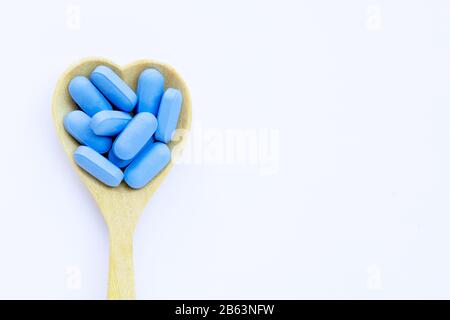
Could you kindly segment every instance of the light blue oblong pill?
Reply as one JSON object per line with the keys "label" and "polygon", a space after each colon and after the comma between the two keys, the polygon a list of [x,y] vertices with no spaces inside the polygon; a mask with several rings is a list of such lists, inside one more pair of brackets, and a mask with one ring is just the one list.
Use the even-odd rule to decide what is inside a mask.
{"label": "light blue oblong pill", "polygon": [[155,133],[156,140],[166,143],[170,142],[172,138],[172,135],[175,130],[177,126],[178,120],[180,114],[182,103],[182,96],[180,91],[176,89],[170,88],[165,91],[165,92],[162,98],[158,113],[157,119],[158,123],[158,127]]}
{"label": "light blue oblong pill", "polygon": [[145,152],[143,151],[154,142],[154,138],[152,136],[151,138],[146,144],[138,153],[134,158],[127,160],[122,160],[117,157],[114,153],[113,149],[110,150],[108,154],[108,159],[119,168],[123,168],[129,165],[133,160],[135,158],[139,156],[141,152]]}
{"label": "light blue oblong pill", "polygon": [[120,168],[123,168],[129,165],[133,159],[126,160],[122,160],[120,159],[114,154],[113,149],[111,149],[108,154],[108,159],[115,165]]}
{"label": "light blue oblong pill", "polygon": [[63,123],[66,130],[73,137],[80,143],[84,145],[88,146],[100,153],[104,153],[108,151],[111,147],[112,143],[112,139],[108,137],[103,137],[95,135],[90,126],[91,118],[86,114],[82,111],[76,110],[65,115]]}
{"label": "light blue oblong pill", "polygon": [[143,71],[140,75],[138,80],[137,91],[138,101],[137,112],[149,112],[156,116],[157,115],[161,99],[164,92],[164,77],[157,69],[151,68]]}
{"label": "light blue oblong pill", "polygon": [[101,93],[91,82],[89,79],[83,76],[77,76],[71,80],[68,87],[69,93],[73,99],[77,104],[87,115],[92,116],[98,112],[104,110],[112,110],[112,107],[108,101]]}
{"label": "light blue oblong pill", "polygon": [[94,115],[90,123],[90,127],[96,135],[105,136],[113,136],[119,134],[127,125],[132,118],[129,114],[121,111],[105,110],[106,111],[101,111]]}
{"label": "light blue oblong pill", "polygon": [[157,120],[151,113],[145,112],[137,114],[129,123],[116,139],[112,147],[115,155],[122,160],[130,160],[141,150],[154,133],[157,127]]}
{"label": "light blue oblong pill", "polygon": [[102,65],[95,68],[91,74],[90,79],[94,85],[98,88],[109,101],[119,109],[128,112],[132,111],[135,106],[137,102],[137,97],[133,90],[111,69],[108,67]]}
{"label": "light blue oblong pill", "polygon": [[118,186],[121,182],[123,178],[123,172],[117,167],[107,159],[91,148],[84,146],[79,146],[74,153],[74,159],[77,164],[83,169],[100,181],[109,186],[114,187]]}
{"label": "light blue oblong pill", "polygon": [[138,155],[125,170],[124,175],[124,180],[131,188],[138,189],[144,187],[149,182],[169,163],[171,156],[170,150],[166,144],[159,142],[155,142]]}

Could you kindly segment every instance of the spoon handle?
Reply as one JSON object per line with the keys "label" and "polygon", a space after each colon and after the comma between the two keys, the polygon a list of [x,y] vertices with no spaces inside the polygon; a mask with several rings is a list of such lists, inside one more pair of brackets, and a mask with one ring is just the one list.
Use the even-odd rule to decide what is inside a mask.
{"label": "spoon handle", "polygon": [[133,264],[133,239],[132,235],[115,233],[111,233],[110,238],[110,261],[109,272],[108,295],[108,299],[115,300],[128,300],[135,299],[135,290]]}

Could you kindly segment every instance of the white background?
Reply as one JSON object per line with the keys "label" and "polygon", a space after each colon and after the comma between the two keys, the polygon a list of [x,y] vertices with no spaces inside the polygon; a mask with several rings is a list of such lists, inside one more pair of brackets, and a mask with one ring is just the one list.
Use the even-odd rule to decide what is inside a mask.
{"label": "white background", "polygon": [[450,22],[450,1],[373,0],[269,1],[40,1],[4,1],[0,6],[1,157],[0,212],[0,298],[103,299],[106,295],[108,260],[108,233],[95,203],[72,168],[57,139],[51,117],[51,99],[57,78],[71,63],[86,56],[102,56],[121,64],[142,58],[158,59],[174,66],[188,83],[192,95],[194,126],[221,131],[231,128],[255,130],[272,129],[279,133],[278,168],[273,174],[262,174],[255,164],[222,165],[209,163],[176,166],[146,207],[134,237],[137,296],[143,299],[175,298],[192,299],[409,298],[450,298]]}

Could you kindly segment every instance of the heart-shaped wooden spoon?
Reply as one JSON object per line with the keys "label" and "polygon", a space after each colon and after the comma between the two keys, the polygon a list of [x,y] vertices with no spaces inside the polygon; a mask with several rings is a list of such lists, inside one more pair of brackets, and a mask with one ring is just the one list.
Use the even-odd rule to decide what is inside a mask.
{"label": "heart-shaped wooden spoon", "polygon": [[[100,58],[86,58],[73,65],[62,75],[57,83],[52,102],[52,112],[57,134],[71,162],[97,203],[108,227],[110,242],[110,259],[108,293],[108,299],[135,299],[135,294],[132,247],[134,231],[139,217],[147,202],[169,172],[172,166],[172,161],[144,188],[137,190],[129,188],[124,182],[116,188],[111,188],[101,183],[78,167],[73,160],[73,153],[79,144],[65,130],[63,126],[63,118],[69,112],[78,108],[68,93],[68,84],[73,77],[80,75],[89,76],[93,69],[99,65],[106,65],[113,69],[132,89],[136,90],[138,77],[142,71],[148,68],[156,68],[164,75],[166,88],[170,87],[179,89],[183,96],[183,103],[177,129],[184,129],[183,132],[187,132],[191,125],[191,101],[187,86],[175,70],[170,66],[150,60],[143,60],[137,61],[123,67],[118,66],[108,60]],[[174,146],[178,152],[184,145],[186,135],[180,135],[178,140],[170,142],[169,146],[174,152]]]}

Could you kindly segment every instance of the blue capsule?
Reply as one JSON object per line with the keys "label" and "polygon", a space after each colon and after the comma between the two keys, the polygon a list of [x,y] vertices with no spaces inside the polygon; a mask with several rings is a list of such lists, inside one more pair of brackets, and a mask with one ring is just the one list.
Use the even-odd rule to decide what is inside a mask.
{"label": "blue capsule", "polygon": [[129,114],[121,111],[108,110],[99,112],[93,116],[90,125],[91,128],[96,135],[107,136],[114,136],[120,133],[127,125],[132,118]]}
{"label": "blue capsule", "polygon": [[182,103],[182,96],[180,91],[176,89],[170,88],[167,89],[162,98],[158,113],[157,122],[158,120],[158,127],[155,133],[156,140],[166,143],[170,142],[172,140],[172,136],[177,127],[177,125],[181,109]]}
{"label": "blue capsule", "polygon": [[92,82],[103,94],[111,103],[122,111],[129,112],[133,110],[137,102],[137,97],[133,90],[111,69],[108,67],[102,65],[95,68],[91,74],[90,79]]}
{"label": "blue capsule", "polygon": [[164,92],[164,77],[157,69],[151,68],[143,71],[140,75],[138,80],[137,89],[138,103],[137,108],[137,112],[149,112],[156,116],[157,115],[161,99]]}
{"label": "blue capsule", "polygon": [[110,150],[108,154],[108,159],[119,168],[124,168],[130,164],[133,160],[135,158],[139,156],[140,154],[141,153],[148,148],[148,146],[155,142],[153,137],[151,137],[151,138],[146,144],[138,153],[134,158],[127,160],[123,160],[117,157],[114,153],[113,149]]}
{"label": "blue capsule", "polygon": [[91,118],[86,114],[82,111],[76,110],[67,114],[64,118],[64,126],[67,132],[75,138],[78,142],[82,144],[90,147],[100,153],[106,153],[111,147],[112,143],[112,139],[108,137],[103,137],[95,135],[90,126]]}
{"label": "blue capsule", "polygon": [[170,160],[171,156],[170,150],[165,143],[156,142],[143,149],[125,170],[124,177],[125,182],[133,189],[139,189],[143,187],[153,179],[160,171],[166,167]]}
{"label": "blue capsule", "polygon": [[71,80],[68,87],[69,93],[72,98],[77,104],[87,115],[92,116],[98,112],[105,110],[112,110],[112,107],[108,101],[92,83],[89,79],[83,76],[77,76]]}
{"label": "blue capsule", "polygon": [[114,187],[118,186],[121,182],[123,178],[123,172],[117,167],[107,159],[91,148],[85,146],[81,146],[77,148],[74,154],[74,159],[77,164],[83,169],[100,181],[109,186]]}
{"label": "blue capsule", "polygon": [[116,139],[112,147],[115,155],[122,160],[130,160],[140,151],[149,140],[151,138],[157,127],[157,120],[151,113],[145,112],[137,114],[129,123]]}
{"label": "blue capsule", "polygon": [[108,159],[115,165],[120,168],[123,168],[129,165],[133,159],[125,160],[120,159],[114,154],[113,149],[111,149],[108,154]]}

